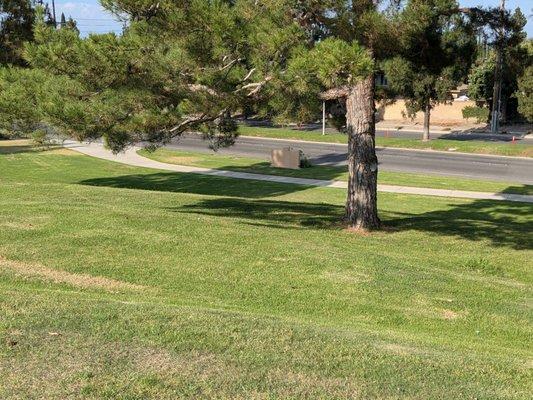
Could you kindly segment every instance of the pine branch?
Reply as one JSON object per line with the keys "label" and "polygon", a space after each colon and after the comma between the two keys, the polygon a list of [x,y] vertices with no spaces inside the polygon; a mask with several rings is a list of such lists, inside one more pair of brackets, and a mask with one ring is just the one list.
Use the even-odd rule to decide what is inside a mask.
{"label": "pine branch", "polygon": [[341,87],[333,88],[320,93],[319,98],[323,100],[332,100],[347,97],[349,93],[349,89],[346,85]]}

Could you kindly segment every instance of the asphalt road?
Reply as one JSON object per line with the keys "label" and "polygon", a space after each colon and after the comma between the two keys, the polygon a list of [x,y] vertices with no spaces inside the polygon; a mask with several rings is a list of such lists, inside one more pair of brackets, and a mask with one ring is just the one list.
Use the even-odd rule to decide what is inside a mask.
{"label": "asphalt road", "polygon": [[[525,184],[533,184],[533,159],[516,158],[465,154],[382,148],[377,150],[381,170],[441,175],[513,182]],[[269,160],[271,149],[289,146],[297,149],[301,149],[314,165],[345,165],[347,156],[346,145],[340,144],[312,143],[259,138],[239,137],[234,147],[218,150],[222,154],[231,154]],[[198,152],[211,152],[207,143],[197,135],[187,135],[174,141],[166,147]]]}
{"label": "asphalt road", "polygon": [[[484,132],[480,132],[475,129],[468,131],[456,130],[452,129],[449,131],[431,131],[429,135],[433,138],[448,139],[460,141],[469,141],[473,140],[491,142],[511,142],[514,136],[516,145],[527,145],[531,144],[529,140],[524,140],[524,136],[528,131],[522,129],[521,132],[502,134],[492,134]],[[378,125],[376,128],[376,136],[381,137],[406,138],[413,139],[419,139],[423,136],[421,130],[410,130],[408,126],[401,129],[383,127]],[[296,131],[303,130],[318,133],[322,132],[322,128],[321,124],[312,123],[304,125],[300,129],[292,128]],[[266,127],[272,127],[271,123],[267,121],[247,121],[245,125],[249,126]],[[336,129],[327,126],[326,132],[331,133],[339,133]],[[518,129],[511,126],[502,128],[503,130],[512,131]]]}

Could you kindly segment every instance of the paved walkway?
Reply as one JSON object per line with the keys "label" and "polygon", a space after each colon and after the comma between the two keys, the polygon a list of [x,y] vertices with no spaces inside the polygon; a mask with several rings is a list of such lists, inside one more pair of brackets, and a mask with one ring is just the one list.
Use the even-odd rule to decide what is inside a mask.
{"label": "paved walkway", "polygon": [[[227,177],[231,178],[273,182],[320,187],[326,187],[347,189],[347,182],[330,180],[322,180],[247,173],[178,165],[159,162],[137,155],[138,148],[130,148],[123,153],[116,155],[105,149],[101,143],[82,143],[71,141],[65,141],[64,146],[70,149],[90,156],[134,166],[186,173],[193,173],[206,175]],[[382,192],[460,198],[495,200],[502,200],[533,203],[533,195],[525,195],[501,193],[494,193],[437,189],[387,185],[378,185],[378,191]]]}

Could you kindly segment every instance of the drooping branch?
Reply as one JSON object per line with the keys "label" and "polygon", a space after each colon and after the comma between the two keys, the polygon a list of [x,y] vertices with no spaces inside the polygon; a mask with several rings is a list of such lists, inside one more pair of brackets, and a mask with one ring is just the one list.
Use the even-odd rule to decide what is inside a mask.
{"label": "drooping branch", "polygon": [[273,79],[273,77],[271,76],[267,76],[266,78],[259,82],[250,83],[243,86],[235,91],[236,93],[241,91],[250,90],[247,94],[248,97],[251,97],[258,93],[267,83]]}
{"label": "drooping branch", "polygon": [[200,114],[198,115],[189,117],[179,124],[170,129],[169,128],[169,133],[173,134],[180,133],[184,131],[190,126],[192,125],[210,121],[214,119],[216,119],[216,117],[207,116],[204,114]]}
{"label": "drooping branch", "polygon": [[228,109],[222,109],[218,114],[214,115],[208,115],[204,113],[200,114],[192,115],[186,118],[184,121],[168,130],[169,134],[176,135],[182,133],[188,129],[192,126],[203,123],[207,122],[211,122],[223,117],[228,113]]}
{"label": "drooping branch", "polygon": [[187,87],[191,92],[205,92],[212,96],[217,96],[220,94],[217,92],[213,89],[205,85],[201,84],[188,84]]}
{"label": "drooping branch", "polygon": [[330,89],[327,90],[319,94],[319,98],[322,100],[333,100],[347,97],[349,93],[349,88],[346,86],[341,86],[343,87],[338,87]]}

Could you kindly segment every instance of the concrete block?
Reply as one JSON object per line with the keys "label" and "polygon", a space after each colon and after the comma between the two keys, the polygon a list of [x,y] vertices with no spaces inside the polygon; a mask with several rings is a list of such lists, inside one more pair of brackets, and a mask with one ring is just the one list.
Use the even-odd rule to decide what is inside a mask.
{"label": "concrete block", "polygon": [[281,149],[276,149],[272,150],[271,154],[272,166],[277,168],[296,169],[300,169],[300,151],[288,147]]}

